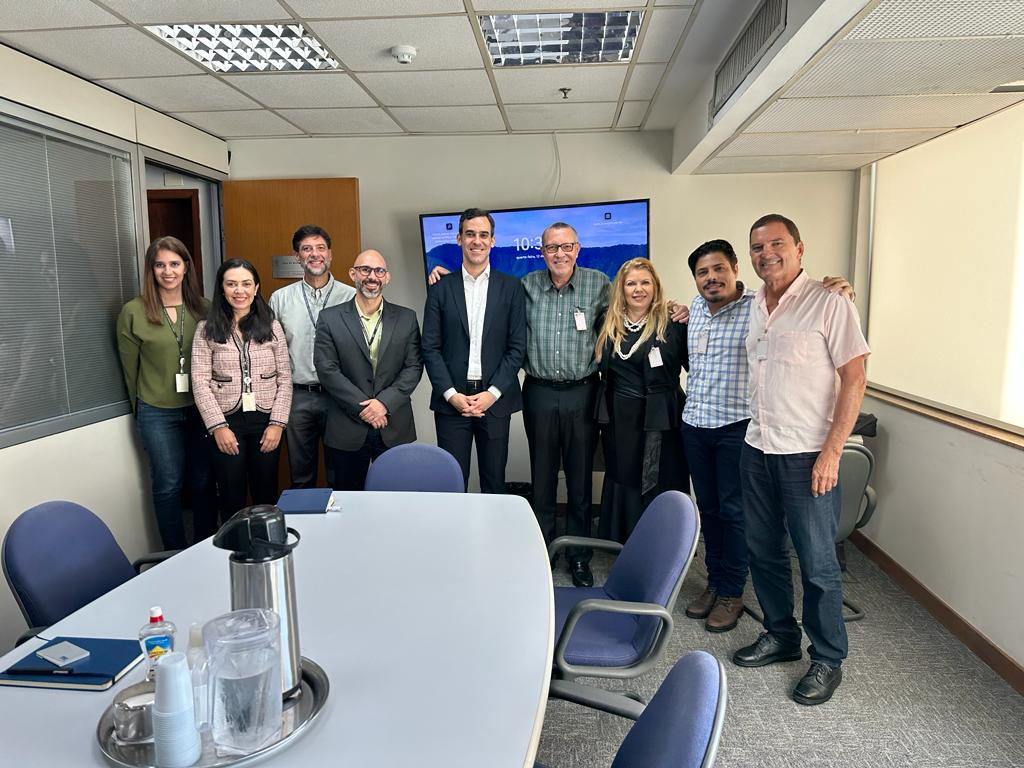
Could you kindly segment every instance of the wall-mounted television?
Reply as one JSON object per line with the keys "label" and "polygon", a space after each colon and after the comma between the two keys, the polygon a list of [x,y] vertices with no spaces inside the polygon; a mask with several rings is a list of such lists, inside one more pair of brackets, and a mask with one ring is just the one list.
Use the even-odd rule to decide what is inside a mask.
{"label": "wall-mounted television", "polygon": [[[575,227],[581,245],[577,263],[603,272],[613,279],[622,263],[632,258],[641,257],[649,258],[649,199],[494,210],[490,211],[495,221],[495,242],[490,258],[492,268],[519,277],[545,266],[540,249],[542,232],[550,224],[561,221]],[[420,224],[426,275],[438,264],[452,271],[458,270],[462,262],[461,248],[456,241],[460,212],[435,214],[420,214]]]}

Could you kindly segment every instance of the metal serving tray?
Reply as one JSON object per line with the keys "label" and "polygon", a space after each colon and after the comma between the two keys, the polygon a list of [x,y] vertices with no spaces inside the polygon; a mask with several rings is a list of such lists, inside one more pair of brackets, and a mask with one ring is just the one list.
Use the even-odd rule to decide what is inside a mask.
{"label": "metal serving tray", "polygon": [[[287,746],[299,735],[308,731],[308,727],[322,710],[329,694],[330,687],[327,675],[315,662],[303,657],[301,661],[302,672],[299,692],[284,702],[280,739],[248,755],[217,755],[208,733],[204,733],[202,754],[193,768],[211,768],[240,765],[260,759]],[[153,742],[144,743],[122,744],[115,739],[113,719],[113,706],[106,709],[97,726],[97,738],[102,752],[110,764],[126,768],[155,768],[155,750]]]}

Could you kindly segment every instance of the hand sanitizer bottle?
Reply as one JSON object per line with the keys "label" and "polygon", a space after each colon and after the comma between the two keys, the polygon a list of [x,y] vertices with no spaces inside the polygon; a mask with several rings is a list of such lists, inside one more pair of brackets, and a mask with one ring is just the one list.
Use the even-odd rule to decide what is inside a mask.
{"label": "hand sanitizer bottle", "polygon": [[150,607],[148,623],[142,626],[139,633],[139,642],[146,657],[147,669],[146,681],[151,681],[155,679],[155,668],[156,664],[162,656],[173,651],[174,647],[176,628],[173,623],[164,619],[162,609],[158,606]]}

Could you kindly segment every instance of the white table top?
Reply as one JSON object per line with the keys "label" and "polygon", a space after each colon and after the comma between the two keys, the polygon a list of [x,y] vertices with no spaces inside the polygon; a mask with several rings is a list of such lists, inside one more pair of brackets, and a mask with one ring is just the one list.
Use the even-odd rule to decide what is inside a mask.
{"label": "white table top", "polygon": [[[532,766],[546,704],[553,643],[553,591],[545,546],[530,506],[520,497],[451,494],[336,492],[342,511],[325,515],[290,516],[287,522],[303,536],[294,554],[301,651],[325,670],[332,686],[327,705],[310,732],[265,762],[285,766],[517,766]],[[49,628],[42,637],[69,636],[136,637],[151,605],[162,605],[166,617],[177,624],[179,649],[187,643],[188,625],[230,611],[227,554],[205,541],[155,567]],[[32,765],[106,765],[95,739],[96,722],[120,687],[139,681],[141,666],[108,692],[94,692],[0,687],[0,751]],[[25,644],[0,659],[1,670],[35,647]]]}

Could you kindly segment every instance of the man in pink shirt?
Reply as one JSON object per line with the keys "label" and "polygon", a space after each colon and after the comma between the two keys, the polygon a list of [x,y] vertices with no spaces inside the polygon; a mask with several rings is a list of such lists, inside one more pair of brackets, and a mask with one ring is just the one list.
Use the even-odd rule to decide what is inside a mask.
{"label": "man in pink shirt", "polygon": [[751,415],[740,462],[750,573],[764,616],[764,633],[752,644],[736,651],[732,659],[738,666],[753,667],[801,659],[801,631],[793,616],[794,602],[786,531],[799,558],[803,588],[803,625],[810,640],[811,666],[792,693],[799,704],[812,705],[827,702],[841,681],[848,643],[842,616],[842,578],[834,547],[841,500],[837,485],[840,456],[858,414],[865,387],[864,361],[869,353],[854,306],[839,294],[830,293],[802,271],[803,243],[795,223],[781,215],[769,214],[758,219],[750,229],[750,253],[754,269],[764,283],[755,297],[746,344],[750,378],[749,386]]}

